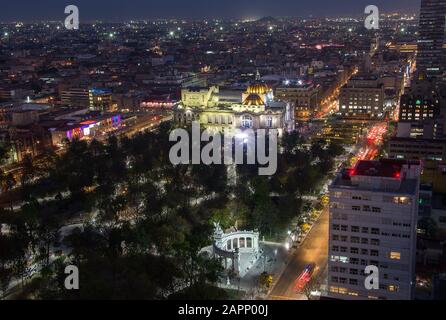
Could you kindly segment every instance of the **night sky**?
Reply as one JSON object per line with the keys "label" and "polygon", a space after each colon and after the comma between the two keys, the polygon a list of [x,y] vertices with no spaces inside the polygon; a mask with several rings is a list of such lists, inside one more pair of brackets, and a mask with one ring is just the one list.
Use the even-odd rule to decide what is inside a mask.
{"label": "night sky", "polygon": [[17,21],[64,20],[64,9],[66,5],[73,4],[79,6],[81,21],[90,21],[96,19],[111,21],[127,20],[133,18],[137,19],[170,18],[191,18],[195,19],[208,18],[256,18],[264,16],[291,16],[295,17],[312,15],[316,16],[357,15],[362,14],[366,6],[372,4],[377,5],[382,12],[396,11],[401,12],[417,12],[421,0],[188,0],[76,0],[0,0],[0,22]]}

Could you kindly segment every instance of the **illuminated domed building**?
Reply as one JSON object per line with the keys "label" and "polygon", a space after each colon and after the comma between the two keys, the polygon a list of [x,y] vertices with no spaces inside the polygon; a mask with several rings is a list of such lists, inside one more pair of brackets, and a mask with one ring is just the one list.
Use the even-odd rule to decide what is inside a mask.
{"label": "illuminated domed building", "polygon": [[186,124],[195,121],[200,121],[201,126],[210,129],[214,129],[220,131],[242,129],[278,129],[280,137],[286,129],[290,131],[294,129],[294,111],[289,103],[277,101],[274,98],[273,90],[267,84],[257,81],[248,86],[246,90],[228,89],[213,86],[209,88],[184,88],[182,91],[182,101],[174,110],[174,119],[179,124]]}
{"label": "illuminated domed building", "polygon": [[273,91],[266,84],[262,83],[255,83],[257,84],[250,85],[242,96],[242,100],[244,105],[252,106],[258,106],[265,105],[265,103],[273,99]]}

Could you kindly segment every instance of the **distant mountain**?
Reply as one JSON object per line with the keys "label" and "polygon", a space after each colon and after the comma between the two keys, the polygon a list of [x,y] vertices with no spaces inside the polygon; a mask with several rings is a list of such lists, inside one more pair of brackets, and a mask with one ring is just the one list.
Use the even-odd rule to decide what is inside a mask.
{"label": "distant mountain", "polygon": [[278,22],[279,21],[275,18],[271,16],[268,16],[264,17],[256,21],[258,22],[266,24],[277,24]]}

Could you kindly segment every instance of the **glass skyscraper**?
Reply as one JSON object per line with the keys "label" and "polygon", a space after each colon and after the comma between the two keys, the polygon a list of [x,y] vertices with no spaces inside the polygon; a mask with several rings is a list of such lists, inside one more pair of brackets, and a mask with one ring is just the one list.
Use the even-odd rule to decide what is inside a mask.
{"label": "glass skyscraper", "polygon": [[418,45],[418,55],[417,62],[418,70],[423,71],[429,76],[440,76],[444,70],[444,66],[445,60],[442,47],[445,40],[446,10],[446,0],[421,0],[420,23]]}

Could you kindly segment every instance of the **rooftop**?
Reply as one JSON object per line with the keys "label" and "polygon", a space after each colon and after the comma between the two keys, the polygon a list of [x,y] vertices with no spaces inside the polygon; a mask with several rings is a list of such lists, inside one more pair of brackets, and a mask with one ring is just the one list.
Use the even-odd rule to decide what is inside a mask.
{"label": "rooftop", "polygon": [[351,80],[356,81],[374,81],[378,80],[378,77],[375,75],[363,74],[359,74],[354,76],[353,77],[352,75]]}
{"label": "rooftop", "polygon": [[[382,192],[388,192],[406,194],[413,194],[417,188],[418,180],[412,177],[408,178],[403,172],[403,167],[420,166],[420,162],[418,161],[399,160],[389,159],[381,159],[378,161],[369,161],[363,160],[358,162],[354,168],[348,169],[344,169],[335,179],[332,184],[332,187],[350,188],[357,190],[378,190]],[[371,177],[382,178],[380,183],[359,182],[358,178],[362,178],[365,177]]]}
{"label": "rooftop", "polygon": [[401,170],[403,165],[408,164],[407,161],[396,160],[388,159],[382,159],[378,161],[368,161],[364,160],[358,162],[354,169],[353,168],[350,172],[351,175],[364,176],[372,176],[394,178],[401,178]]}

